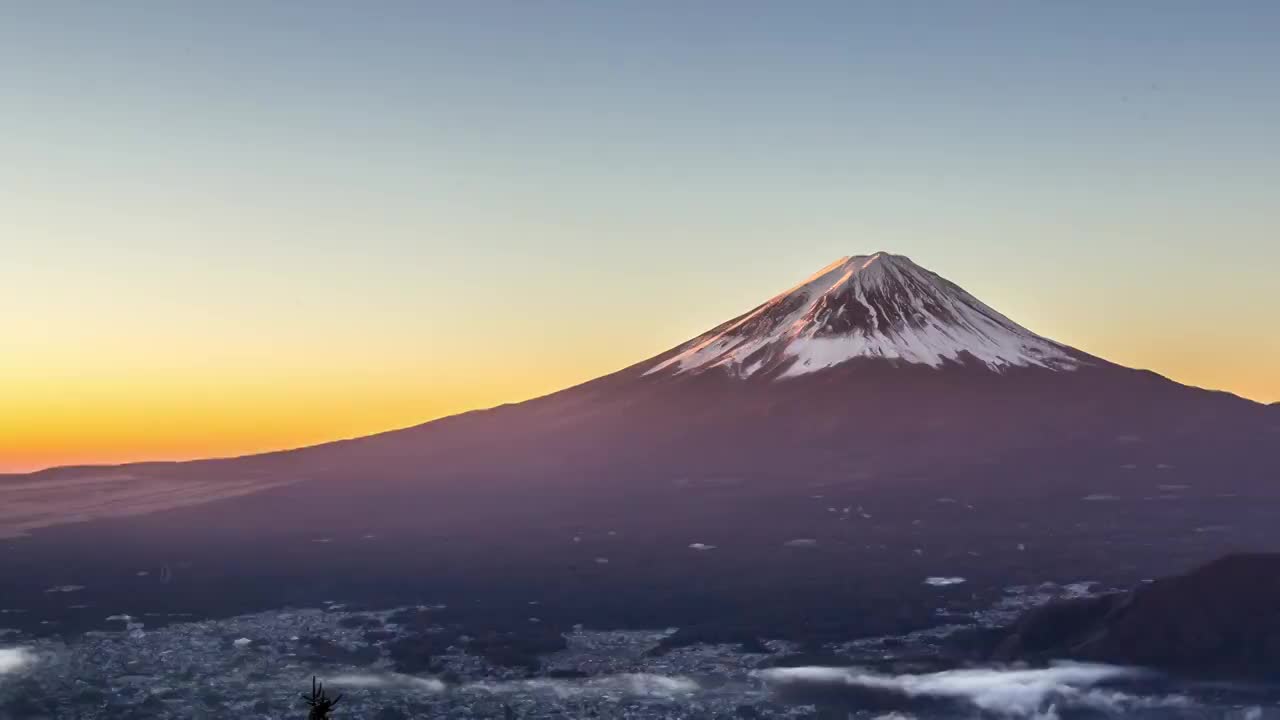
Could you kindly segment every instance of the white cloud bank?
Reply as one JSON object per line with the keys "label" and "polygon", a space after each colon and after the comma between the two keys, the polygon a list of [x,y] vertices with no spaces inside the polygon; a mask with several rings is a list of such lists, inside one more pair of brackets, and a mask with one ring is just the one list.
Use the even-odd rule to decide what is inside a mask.
{"label": "white cloud bank", "polygon": [[16,672],[35,662],[36,658],[34,654],[25,648],[17,647],[19,648],[0,648],[0,675]]}
{"label": "white cloud bank", "polygon": [[1103,683],[1138,676],[1140,671],[1107,665],[1071,663],[1036,669],[964,669],[917,675],[883,675],[856,668],[821,667],[773,668],[755,673],[768,684],[775,686],[790,683],[808,683],[842,685],[897,692],[908,698],[950,699],[965,702],[982,711],[1008,717],[1041,718],[1056,717],[1056,706],[1068,705],[1115,711],[1139,707],[1176,706],[1185,704],[1188,700],[1179,696],[1156,698],[1140,698],[1098,686]]}
{"label": "white cloud bank", "polygon": [[[456,692],[475,692],[491,694],[529,694],[544,693],[562,697],[614,695],[654,698],[671,698],[691,694],[701,689],[696,682],[687,678],[641,673],[629,673],[570,680],[537,678],[525,680],[476,682],[455,686]],[[433,694],[447,691],[450,687],[440,680],[393,673],[375,674],[347,674],[324,679],[325,684],[340,688],[407,690]]]}
{"label": "white cloud bank", "polygon": [[537,679],[502,682],[485,682],[473,683],[462,686],[462,690],[482,691],[495,694],[545,692],[564,697],[616,694],[653,698],[671,698],[694,693],[700,689],[699,684],[690,678],[644,673],[626,673],[594,677],[578,680]]}
{"label": "white cloud bank", "polygon": [[442,692],[446,689],[445,683],[435,678],[424,678],[396,673],[384,674],[347,674],[325,679],[326,684],[338,687],[355,688],[388,688],[414,691],[432,694]]}

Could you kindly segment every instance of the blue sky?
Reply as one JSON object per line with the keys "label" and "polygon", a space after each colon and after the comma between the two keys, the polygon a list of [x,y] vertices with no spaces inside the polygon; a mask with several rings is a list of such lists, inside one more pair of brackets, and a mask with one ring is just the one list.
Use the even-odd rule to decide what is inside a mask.
{"label": "blue sky", "polygon": [[[220,386],[217,379],[256,375],[284,383],[304,366],[317,394],[362,373],[387,379],[345,402],[387,403],[381,392],[413,399],[344,433],[537,393],[627,365],[740,312],[841,255],[887,250],[907,254],[1037,331],[1116,360],[1262,399],[1280,400],[1276,188],[1280,187],[1280,5],[1268,2],[376,2],[51,2],[0,2],[0,314],[12,346],[0,369],[33,408],[50,406],[68,374],[98,383],[104,398],[171,396],[186,378],[221,395],[263,390]],[[85,347],[100,348],[109,362],[85,362]],[[147,386],[156,375],[174,376],[173,385]]]}

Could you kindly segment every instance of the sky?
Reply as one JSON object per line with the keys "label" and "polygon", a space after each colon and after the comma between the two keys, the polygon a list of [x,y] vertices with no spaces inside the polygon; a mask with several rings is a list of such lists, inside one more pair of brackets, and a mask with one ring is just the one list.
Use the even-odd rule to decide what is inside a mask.
{"label": "sky", "polygon": [[1266,402],[1280,401],[1280,202],[1280,4],[1271,2],[993,2],[555,2],[85,2],[0,0],[0,473],[67,464],[232,455],[360,435],[549,392],[648,358],[754,306],[840,256],[884,250],[908,255],[1039,333],[1127,365]]}

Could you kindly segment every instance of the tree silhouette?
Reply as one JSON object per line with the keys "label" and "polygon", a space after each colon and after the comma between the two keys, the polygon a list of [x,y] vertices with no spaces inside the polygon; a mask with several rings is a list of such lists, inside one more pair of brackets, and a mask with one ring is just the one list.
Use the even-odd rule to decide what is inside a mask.
{"label": "tree silhouette", "polygon": [[310,695],[300,695],[310,708],[308,720],[330,720],[330,714],[343,696],[340,694],[334,698],[330,699],[324,690],[322,683],[317,683],[317,679],[313,675],[312,690]]}

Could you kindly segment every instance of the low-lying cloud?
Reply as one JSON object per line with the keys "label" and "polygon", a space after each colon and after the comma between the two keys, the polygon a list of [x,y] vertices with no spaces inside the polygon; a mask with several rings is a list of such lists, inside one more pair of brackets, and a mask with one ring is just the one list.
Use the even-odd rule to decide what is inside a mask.
{"label": "low-lying cloud", "polygon": [[948,701],[963,704],[984,712],[1012,718],[1056,718],[1059,709],[1070,707],[1120,713],[1142,707],[1180,706],[1189,702],[1180,696],[1140,697],[1115,690],[1105,684],[1141,677],[1142,671],[1113,666],[1093,664],[1061,664],[1039,669],[964,669],[917,675],[884,675],[857,668],[822,667],[775,668],[759,671],[755,674],[774,690],[789,686],[844,687],[898,696],[908,708],[911,701]]}
{"label": "low-lying cloud", "polygon": [[448,688],[443,681],[433,678],[426,678],[396,673],[384,673],[382,674],[345,674],[326,679],[325,682],[335,687],[358,688],[383,688],[434,694],[442,692]]}
{"label": "low-lying cloud", "polygon": [[549,693],[561,697],[610,694],[650,698],[672,698],[693,693],[700,689],[698,683],[688,678],[645,673],[626,673],[573,680],[551,679],[537,679],[495,682],[481,682],[464,685],[461,689],[499,694],[514,693]]}
{"label": "low-lying cloud", "polygon": [[26,648],[19,647],[17,648],[0,648],[0,675],[4,675],[18,671],[35,662],[36,656],[31,651]]}
{"label": "low-lying cloud", "polygon": [[[470,682],[452,687],[456,692],[476,692],[490,694],[548,694],[563,698],[585,696],[616,695],[650,698],[674,698],[694,693],[701,688],[695,681],[683,677],[641,673],[629,673],[578,679],[557,679],[539,678],[523,680]],[[339,688],[366,689],[382,689],[429,693],[440,693],[452,688],[444,682],[435,678],[426,678],[394,673],[347,674],[325,679],[326,684]]]}

